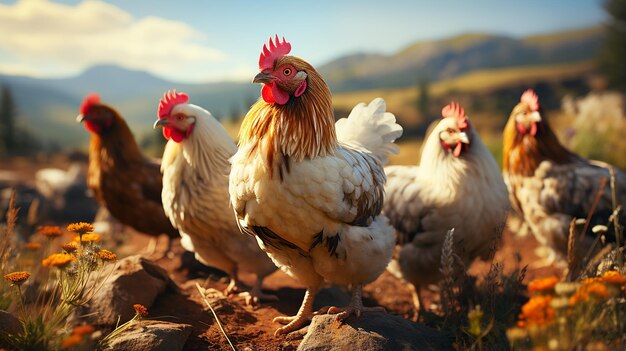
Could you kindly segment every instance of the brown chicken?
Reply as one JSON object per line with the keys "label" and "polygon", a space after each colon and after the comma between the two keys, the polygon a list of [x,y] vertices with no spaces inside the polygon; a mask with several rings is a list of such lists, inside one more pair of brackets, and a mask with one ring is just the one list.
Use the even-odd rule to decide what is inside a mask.
{"label": "brown chicken", "polygon": [[[537,96],[532,90],[527,90],[521,97],[520,101],[514,108],[504,130],[503,153],[503,175],[508,188],[511,205],[522,226],[520,231],[530,231],[539,242],[538,256],[543,258],[535,266],[544,266],[552,264],[556,259],[562,258],[567,251],[570,222],[574,218],[587,218],[599,190],[602,178],[610,179],[610,169],[613,168],[615,175],[616,206],[623,206],[626,202],[626,174],[605,163],[586,159],[570,151],[561,144],[544,115]],[[591,229],[598,224],[607,225],[613,210],[613,201],[609,182],[599,194],[598,201],[588,224],[587,236],[576,244],[578,256],[587,251],[594,236]],[[623,211],[620,215],[620,222],[624,223],[625,217]],[[613,228],[609,225],[609,235]],[[556,262],[563,265],[562,259]]]}
{"label": "brown chicken", "polygon": [[[89,187],[100,204],[108,209],[113,216],[122,223],[131,227],[139,232],[154,236],[165,234],[171,239],[180,236],[164,213],[161,200],[162,182],[162,177],[159,164],[145,157],[141,152],[127,124],[118,112],[109,106],[101,103],[98,95],[89,95],[84,100],[81,106],[77,121],[82,122],[91,133],[87,182]],[[168,242],[168,252],[170,247],[171,242]]]}

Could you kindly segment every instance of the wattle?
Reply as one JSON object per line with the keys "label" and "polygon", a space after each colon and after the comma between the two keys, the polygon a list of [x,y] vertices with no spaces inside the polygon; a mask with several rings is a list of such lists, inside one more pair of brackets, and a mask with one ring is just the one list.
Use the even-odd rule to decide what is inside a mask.
{"label": "wattle", "polygon": [[270,84],[264,84],[261,93],[262,97],[266,103],[277,103],[281,105],[286,104],[289,100],[289,94],[280,89],[274,82]]}
{"label": "wattle", "polygon": [[97,134],[101,131],[101,126],[88,120],[86,121],[85,122],[85,127],[90,131]]}
{"label": "wattle", "polygon": [[536,121],[535,123],[534,121],[531,125],[531,127],[530,132],[531,136],[535,136],[537,132],[538,128]]}
{"label": "wattle", "polygon": [[163,133],[164,137],[168,140],[173,140],[178,143],[182,141],[185,137],[185,135],[181,132],[176,129],[167,127],[163,127]]}

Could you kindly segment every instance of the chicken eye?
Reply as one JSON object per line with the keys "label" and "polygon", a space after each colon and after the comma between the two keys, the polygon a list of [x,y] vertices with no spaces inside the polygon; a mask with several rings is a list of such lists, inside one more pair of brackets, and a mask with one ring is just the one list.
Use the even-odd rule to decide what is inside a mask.
{"label": "chicken eye", "polygon": [[290,68],[286,68],[283,70],[283,74],[286,76],[289,76],[292,72]]}
{"label": "chicken eye", "polygon": [[181,121],[185,119],[185,116],[181,114],[176,115],[175,117],[177,121]]}
{"label": "chicken eye", "polygon": [[449,128],[445,131],[449,134],[453,134],[455,131],[451,128]]}

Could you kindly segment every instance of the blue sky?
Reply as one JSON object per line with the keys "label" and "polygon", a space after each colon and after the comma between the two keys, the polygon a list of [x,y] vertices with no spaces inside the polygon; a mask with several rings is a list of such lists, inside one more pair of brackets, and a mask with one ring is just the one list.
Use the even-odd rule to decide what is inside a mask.
{"label": "blue sky", "polygon": [[285,36],[292,44],[292,54],[303,57],[316,66],[342,55],[358,52],[394,53],[418,40],[437,39],[467,32],[484,32],[520,36],[588,26],[602,23],[606,17],[601,0],[527,0],[523,1],[467,0],[414,1],[406,0],[368,1],[364,0],[333,1],[329,0],[311,1],[244,1],[224,0],[220,1],[92,0],[0,0],[0,63],[0,73],[52,77],[75,75],[93,64],[112,63],[135,69],[143,69],[170,80],[184,82],[228,80],[246,80],[254,74],[260,49],[269,36],[275,33]]}

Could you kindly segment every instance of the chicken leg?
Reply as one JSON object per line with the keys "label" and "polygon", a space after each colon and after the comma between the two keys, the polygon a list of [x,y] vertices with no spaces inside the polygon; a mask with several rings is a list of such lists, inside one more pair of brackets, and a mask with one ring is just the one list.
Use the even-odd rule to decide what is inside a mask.
{"label": "chicken leg", "polygon": [[384,308],[379,306],[375,307],[367,307],[363,306],[362,301],[362,284],[357,284],[353,292],[352,299],[349,305],[345,307],[337,307],[333,306],[328,309],[328,314],[336,314],[336,318],[338,321],[342,321],[349,317],[350,315],[354,314],[357,318],[360,317],[363,312],[387,312]]}
{"label": "chicken leg", "polygon": [[280,328],[275,331],[275,336],[292,332],[301,328],[312,319],[313,316],[317,314],[313,312],[313,303],[315,295],[320,287],[309,287],[306,291],[300,308],[295,316],[279,316],[274,318],[273,322],[281,323],[286,325]]}
{"label": "chicken leg", "polygon": [[241,295],[245,297],[245,301],[246,305],[250,305],[252,306],[256,305],[262,301],[278,301],[278,296],[270,294],[266,294],[262,292],[262,283],[265,277],[263,276],[257,276],[257,280],[250,291],[241,293]]}

